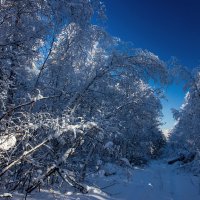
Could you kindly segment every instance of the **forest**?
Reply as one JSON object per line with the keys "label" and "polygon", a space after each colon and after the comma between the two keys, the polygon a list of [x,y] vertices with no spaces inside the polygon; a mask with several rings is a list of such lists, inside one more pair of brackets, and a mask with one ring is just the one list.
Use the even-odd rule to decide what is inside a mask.
{"label": "forest", "polygon": [[[128,171],[136,167],[146,167],[152,162],[165,158],[171,165],[166,164],[167,167],[178,166],[181,162],[181,170],[199,177],[200,173],[200,136],[199,132],[200,124],[200,68],[191,70],[181,64],[174,58],[167,62],[162,60],[155,54],[145,49],[135,48],[129,43],[111,35],[101,26],[94,23],[95,19],[102,21],[106,20],[106,9],[104,3],[98,0],[1,0],[0,5],[0,198],[18,199],[13,194],[23,194],[21,198],[28,199],[32,193],[39,193],[39,190],[52,188],[62,193],[69,191],[82,194],[83,196],[90,192],[88,185],[93,185],[94,179],[87,179],[93,174],[100,174],[105,177],[112,177],[119,171]],[[185,100],[180,109],[172,109],[176,123],[166,138],[161,128],[162,123],[162,105],[161,100],[166,96],[161,88],[174,82],[184,82]],[[117,170],[110,169],[114,166]]]}

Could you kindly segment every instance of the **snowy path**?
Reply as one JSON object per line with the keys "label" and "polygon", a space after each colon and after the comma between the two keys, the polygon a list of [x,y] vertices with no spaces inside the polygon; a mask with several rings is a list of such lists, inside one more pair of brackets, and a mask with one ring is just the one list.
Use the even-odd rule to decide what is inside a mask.
{"label": "snowy path", "polygon": [[122,184],[117,184],[113,187],[106,191],[112,194],[118,192],[118,194],[112,196],[116,199],[133,200],[200,200],[200,178],[187,173],[178,172],[173,165],[169,165],[165,163],[160,161],[155,161],[157,162],[152,162],[149,166],[144,169],[135,169],[131,178],[131,182]]}
{"label": "snowy path", "polygon": [[[154,161],[148,166],[143,169],[138,168],[125,170],[116,166],[111,169],[116,170],[117,174],[116,175],[107,177],[103,176],[94,176],[90,178],[90,181],[95,183],[97,187],[102,188],[102,191],[94,188],[91,188],[89,193],[85,195],[81,194],[75,194],[68,192],[68,194],[61,194],[58,192],[54,192],[44,191],[40,193],[33,194],[29,196],[27,200],[89,200],[152,200],[200,200],[200,177],[194,176],[188,173],[184,173],[177,170],[175,165],[169,165],[163,161]],[[15,195],[15,199],[20,200],[23,198],[18,195],[18,199]]]}

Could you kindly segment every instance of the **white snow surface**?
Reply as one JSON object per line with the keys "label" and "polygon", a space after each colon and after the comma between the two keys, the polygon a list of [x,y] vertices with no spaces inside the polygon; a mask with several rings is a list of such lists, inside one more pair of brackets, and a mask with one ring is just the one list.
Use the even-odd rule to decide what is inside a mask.
{"label": "white snow surface", "polygon": [[[66,199],[73,200],[91,200],[95,199],[102,200],[110,199],[121,200],[200,200],[200,177],[181,171],[177,169],[177,165],[169,165],[164,161],[154,161],[144,168],[139,168],[135,167],[131,169],[130,167],[122,168],[115,165],[110,164],[106,166],[103,170],[111,172],[116,172],[116,175],[106,176],[93,175],[88,177],[87,181],[95,184],[99,189],[93,187],[89,187],[89,193],[84,195],[82,194],[74,194],[70,192],[64,194],[54,191],[43,191],[39,193],[34,193],[26,199],[29,200],[62,200]],[[16,200],[22,199],[21,195],[12,194]]]}
{"label": "white snow surface", "polygon": [[6,151],[9,150],[9,149],[14,147],[16,143],[16,137],[14,135],[11,135],[7,136],[0,136],[0,150]]}

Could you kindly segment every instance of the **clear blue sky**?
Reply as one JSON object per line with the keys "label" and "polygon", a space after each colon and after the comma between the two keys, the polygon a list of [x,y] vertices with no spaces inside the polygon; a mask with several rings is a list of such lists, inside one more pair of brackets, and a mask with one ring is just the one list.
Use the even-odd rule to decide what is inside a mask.
{"label": "clear blue sky", "polygon": [[[136,48],[142,48],[147,49],[158,55],[162,59],[166,61],[175,56],[182,64],[192,68],[196,66],[200,63],[200,0],[122,0],[103,0],[106,6],[106,12],[108,19],[105,26],[107,31],[112,35],[120,38],[125,41],[131,41]],[[166,94],[168,101],[163,101],[163,109],[164,117],[163,121],[167,123],[163,127],[164,130],[172,127],[174,122],[171,114],[170,107],[178,108],[183,103],[184,93],[181,88],[181,85],[173,85],[166,88]]]}

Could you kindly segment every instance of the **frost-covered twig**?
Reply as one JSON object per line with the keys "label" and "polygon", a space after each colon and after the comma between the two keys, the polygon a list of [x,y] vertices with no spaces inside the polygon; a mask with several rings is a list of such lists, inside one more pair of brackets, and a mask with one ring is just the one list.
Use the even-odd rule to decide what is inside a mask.
{"label": "frost-covered twig", "polygon": [[40,66],[40,71],[37,77],[34,88],[38,87],[37,86],[42,73],[45,68],[46,63],[48,60],[50,56],[53,49],[55,39],[53,36],[53,39],[51,43],[49,51],[41,67]]}
{"label": "frost-covered twig", "polygon": [[21,104],[13,108],[6,112],[0,117],[0,121],[4,118],[9,115],[13,112],[20,108],[33,104],[37,101],[38,101],[54,98],[62,96],[60,95],[53,95],[55,96],[43,97],[39,99],[35,99],[30,101],[26,103]]}

